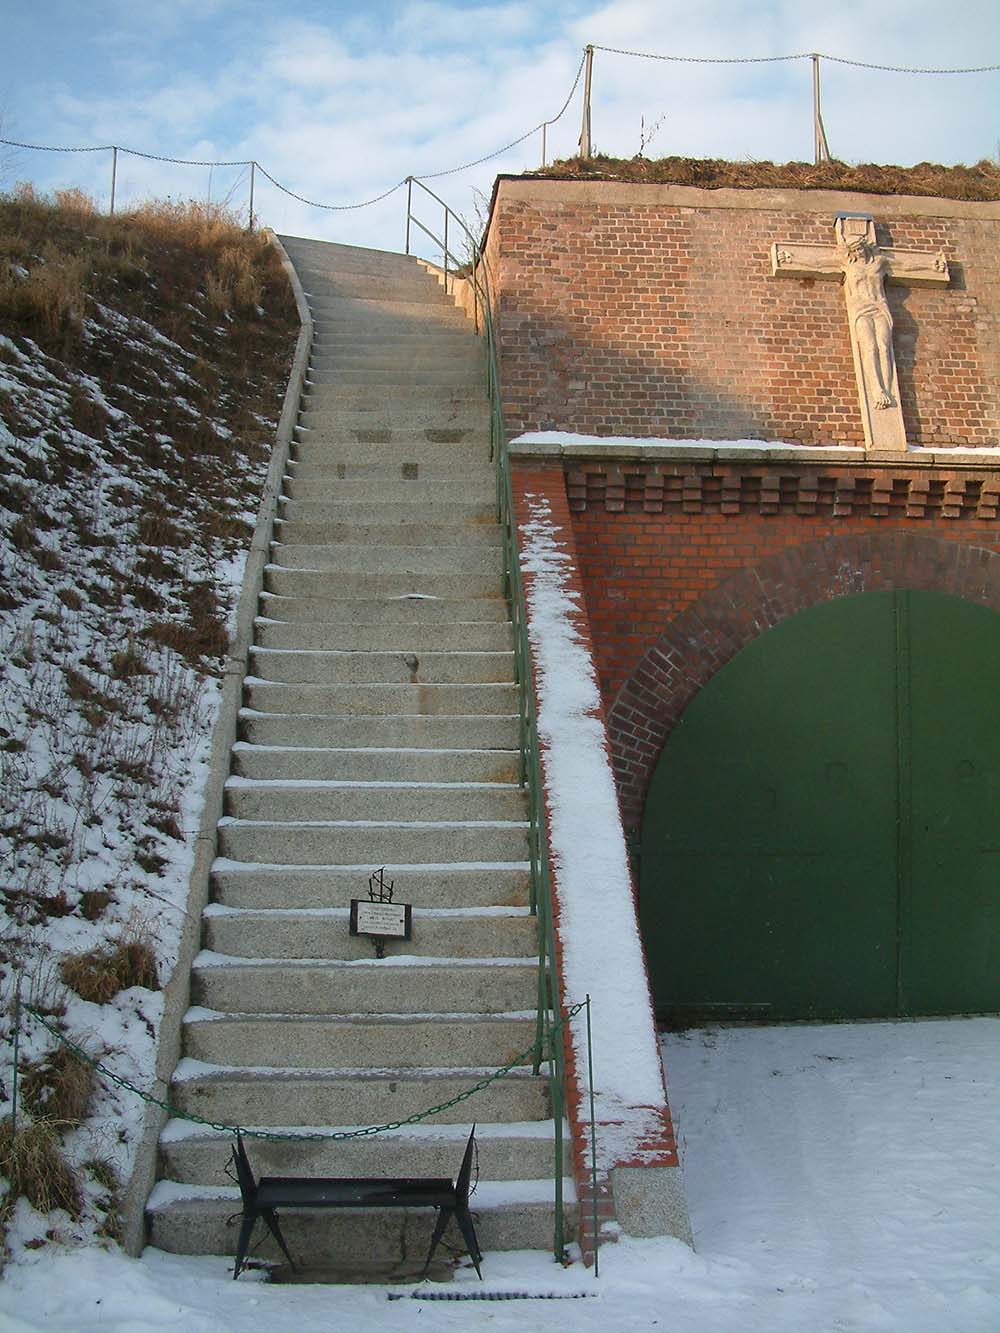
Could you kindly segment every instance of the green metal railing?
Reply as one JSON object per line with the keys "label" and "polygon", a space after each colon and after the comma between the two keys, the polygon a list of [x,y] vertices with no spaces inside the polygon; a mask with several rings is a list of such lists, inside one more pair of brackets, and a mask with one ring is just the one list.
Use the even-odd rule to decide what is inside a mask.
{"label": "green metal railing", "polygon": [[[503,533],[504,590],[510,604],[514,638],[515,678],[519,688],[520,782],[527,790],[529,821],[530,907],[538,919],[539,958],[538,963],[535,1073],[539,1072],[543,1060],[548,1059],[555,1133],[555,1255],[563,1257],[563,1123],[566,1098],[566,1071],[562,1038],[565,1019],[559,1002],[547,832],[523,583],[519,558],[512,485],[502,407],[489,280],[485,256],[467,225],[443,200],[419,180],[410,176],[407,180],[406,254],[411,252],[412,229],[416,227],[440,249],[446,289],[459,280],[469,283],[476,331],[484,336],[487,355],[487,384],[490,413],[490,459],[496,464],[497,514]],[[414,213],[414,186],[441,209],[443,235],[438,235]],[[457,233],[467,252],[462,258],[451,248]]]}

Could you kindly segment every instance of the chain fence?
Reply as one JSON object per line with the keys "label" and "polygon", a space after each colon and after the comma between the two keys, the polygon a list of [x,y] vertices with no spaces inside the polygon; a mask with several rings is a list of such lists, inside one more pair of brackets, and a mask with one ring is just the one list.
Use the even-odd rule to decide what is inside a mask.
{"label": "chain fence", "polygon": [[181,1108],[171,1101],[157,1097],[109,1069],[83,1047],[46,1019],[37,1008],[21,1001],[18,985],[15,1001],[13,1054],[15,1066],[13,1119],[16,1126],[18,1041],[22,1013],[28,1013],[57,1040],[111,1084],[140,1098],[143,1102],[157,1107],[173,1117],[219,1132],[267,1141],[322,1142],[363,1138],[415,1125],[462,1103],[506,1076],[529,1060],[545,1059],[545,1049],[568,1022],[587,1007],[587,1000],[568,1007],[556,1022],[548,1026],[547,1032],[504,1065],[445,1101],[395,1121],[349,1129],[313,1131],[256,1129],[207,1118]]}

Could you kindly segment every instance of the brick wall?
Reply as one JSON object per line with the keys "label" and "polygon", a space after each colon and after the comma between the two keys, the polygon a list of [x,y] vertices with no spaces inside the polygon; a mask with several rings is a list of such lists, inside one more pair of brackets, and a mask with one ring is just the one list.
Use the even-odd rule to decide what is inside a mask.
{"label": "brick wall", "polygon": [[893,588],[926,588],[969,598],[1000,611],[1000,472],[910,465],[751,463],[552,461],[514,457],[513,471],[529,473],[536,491],[546,475],[546,495],[565,489],[626,826],[637,826],[651,773],[666,737],[698,689],[757,634],[812,604],[850,593]]}
{"label": "brick wall", "polygon": [[844,299],[837,281],[772,277],[769,253],[773,241],[833,244],[833,215],[839,210],[872,212],[880,244],[945,254],[953,270],[947,290],[889,285],[904,424],[913,445],[1000,445],[1000,205],[803,191],[706,191],[682,187],[503,179],[498,184],[487,250],[494,290],[505,412],[510,433],[551,428],[597,434],[697,439],[761,438],[818,445],[863,443]]}

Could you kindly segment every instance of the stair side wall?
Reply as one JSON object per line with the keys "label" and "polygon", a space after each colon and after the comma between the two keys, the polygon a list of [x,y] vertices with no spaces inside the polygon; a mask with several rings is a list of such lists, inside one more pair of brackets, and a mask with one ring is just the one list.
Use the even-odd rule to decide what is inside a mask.
{"label": "stair side wall", "polygon": [[[163,1100],[168,1096],[170,1079],[180,1057],[183,1017],[189,1006],[192,963],[201,945],[201,915],[209,899],[210,870],[217,854],[217,824],[223,813],[224,789],[229,773],[252,638],[282,487],[311,354],[313,330],[312,318],[296,272],[278,238],[269,232],[269,240],[277,249],[295,298],[300,328],[272,454],[249,551],[237,607],[236,624],[223,676],[222,693],[214,731],[200,827],[194,843],[186,916],[174,969],[164,988],[164,1009],[156,1042],[156,1080],[151,1093]],[[158,1107],[148,1103],[133,1170],[122,1197],[123,1248],[133,1257],[141,1253],[146,1239],[145,1204],[155,1184],[159,1139],[167,1115]]]}

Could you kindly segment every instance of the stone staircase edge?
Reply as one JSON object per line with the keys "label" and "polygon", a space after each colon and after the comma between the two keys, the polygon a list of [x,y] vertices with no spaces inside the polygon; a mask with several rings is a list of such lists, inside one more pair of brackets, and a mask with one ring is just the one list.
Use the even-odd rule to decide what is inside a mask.
{"label": "stone staircase edge", "polygon": [[[300,328],[238,600],[235,629],[224,674],[222,693],[214,729],[202,813],[189,879],[187,910],[174,967],[164,987],[164,1004],[155,1044],[155,1082],[153,1094],[165,1100],[173,1070],[180,1058],[184,1016],[190,1004],[191,965],[200,947],[201,911],[208,902],[211,870],[217,854],[216,826],[223,809],[225,781],[229,774],[231,748],[236,739],[243,683],[284,475],[290,454],[303,386],[307,377],[313,338],[313,321],[299,277],[276,233],[268,229],[265,234],[278,255],[294,295]],[[156,1181],[159,1138],[168,1115],[158,1106],[147,1102],[132,1170],[121,1196],[122,1244],[126,1253],[137,1258],[146,1243],[146,1203]]]}

